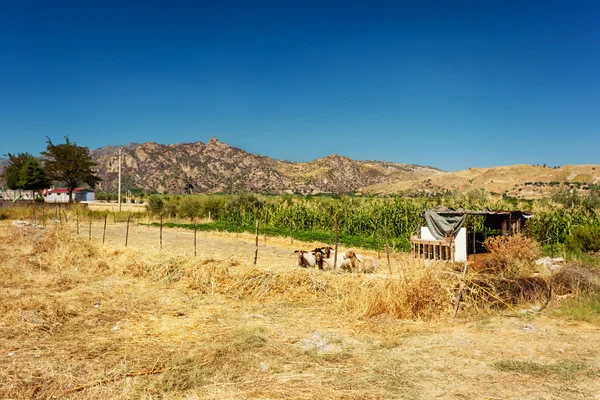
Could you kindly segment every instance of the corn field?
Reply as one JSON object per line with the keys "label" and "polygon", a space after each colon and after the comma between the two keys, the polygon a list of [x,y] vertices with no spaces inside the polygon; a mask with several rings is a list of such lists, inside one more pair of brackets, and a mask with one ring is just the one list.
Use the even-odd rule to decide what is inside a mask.
{"label": "corn field", "polygon": [[[532,201],[517,201],[487,194],[481,191],[474,193],[457,193],[437,198],[379,198],[340,196],[269,196],[248,194],[240,195],[221,195],[149,196],[147,208],[149,216],[175,218],[180,222],[206,219],[253,232],[257,218],[264,228],[281,231],[320,233],[320,237],[332,237],[337,220],[339,236],[356,237],[359,243],[372,244],[383,240],[385,227],[392,246],[398,250],[410,250],[410,236],[416,232],[419,226],[424,225],[423,211],[438,204],[454,208],[502,210],[519,210],[531,212],[535,216],[527,221],[524,233],[542,244],[565,244],[575,228],[600,227],[600,200],[575,202],[570,197],[568,203],[546,199]],[[0,209],[0,218],[29,218],[34,211],[32,206],[9,209]],[[76,207],[70,210],[80,218],[104,219],[106,212],[91,212]],[[471,216],[468,223],[469,229],[475,228],[477,232],[485,232],[483,217]],[[67,218],[63,211],[47,208],[45,218]],[[113,214],[109,215],[116,221],[127,220],[127,214]],[[37,219],[42,216],[38,206]]]}
{"label": "corn field", "polygon": [[[331,233],[337,220],[340,235],[353,236],[374,240],[376,236],[382,237],[384,225],[387,229],[389,238],[395,242],[395,248],[408,251],[410,236],[416,232],[419,226],[425,224],[422,213],[425,209],[438,205],[445,205],[453,208],[503,210],[521,210],[533,213],[534,217],[528,220],[525,233],[542,244],[553,243],[564,243],[575,227],[600,226],[600,207],[569,206],[547,199],[535,201],[506,201],[501,197],[478,191],[474,193],[461,193],[439,198],[376,198],[341,196],[318,196],[308,197],[287,195],[283,196],[235,195],[198,195],[178,197],[162,197],[162,206],[154,209],[150,206],[148,211],[173,217],[190,218],[205,218],[210,215],[212,219],[240,227],[253,227],[257,219],[268,227],[297,231],[318,231]],[[474,226],[478,232],[485,232],[483,217],[472,217],[468,226]]]}

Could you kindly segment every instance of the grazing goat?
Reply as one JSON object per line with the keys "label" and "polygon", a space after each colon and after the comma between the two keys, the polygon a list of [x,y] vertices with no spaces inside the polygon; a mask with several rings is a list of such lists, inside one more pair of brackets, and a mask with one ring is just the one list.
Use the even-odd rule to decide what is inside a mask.
{"label": "grazing goat", "polygon": [[366,257],[361,255],[358,255],[352,251],[347,251],[344,257],[345,262],[349,261],[349,270],[353,272],[368,273],[373,273],[377,268],[378,264],[377,260],[370,257]]}
{"label": "grazing goat", "polygon": [[307,251],[301,250],[297,250],[294,252],[298,254],[298,258],[297,265],[304,268],[309,267],[314,267],[316,264],[316,259],[315,254],[312,253]]}
{"label": "grazing goat", "polygon": [[312,252],[316,254],[317,253],[322,253],[324,256],[324,258],[330,258],[332,255],[334,248],[333,248],[329,246],[324,246],[326,247],[318,248],[314,249]]}
{"label": "grazing goat", "polygon": [[319,269],[325,270],[329,270],[334,269],[334,264],[337,268],[344,269],[348,269],[350,265],[350,261],[345,259],[341,254],[338,254],[337,259],[337,263],[335,262],[335,258],[332,254],[331,257],[326,258],[325,253],[321,252],[315,252],[316,263]]}

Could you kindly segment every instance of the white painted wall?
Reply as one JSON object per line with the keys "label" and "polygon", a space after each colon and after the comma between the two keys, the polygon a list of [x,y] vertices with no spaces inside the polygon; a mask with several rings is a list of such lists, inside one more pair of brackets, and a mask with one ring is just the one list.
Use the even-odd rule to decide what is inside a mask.
{"label": "white painted wall", "polygon": [[[461,228],[458,234],[455,239],[455,251],[454,258],[456,262],[462,262],[467,261],[467,243],[466,228]],[[421,227],[421,239],[428,240],[437,240],[430,232],[428,227]]]}
{"label": "white painted wall", "polygon": [[69,198],[67,193],[50,193],[46,195],[46,200],[44,200],[48,203],[67,203],[69,202]]}

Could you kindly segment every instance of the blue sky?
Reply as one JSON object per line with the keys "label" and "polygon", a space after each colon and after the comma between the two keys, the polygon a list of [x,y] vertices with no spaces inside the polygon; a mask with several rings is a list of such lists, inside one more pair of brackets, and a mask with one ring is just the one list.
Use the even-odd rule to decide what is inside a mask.
{"label": "blue sky", "polygon": [[111,144],[152,141],[161,143],[206,142],[213,136],[238,148],[280,159],[307,161],[335,153],[358,159],[372,159],[431,165],[449,170],[521,163],[554,165],[600,163],[600,2],[462,1],[366,2],[338,1],[208,2],[154,1],[134,2],[38,1],[0,1],[0,155],[27,151],[36,154],[45,148],[46,135],[58,143],[66,135],[79,144],[94,148]]}

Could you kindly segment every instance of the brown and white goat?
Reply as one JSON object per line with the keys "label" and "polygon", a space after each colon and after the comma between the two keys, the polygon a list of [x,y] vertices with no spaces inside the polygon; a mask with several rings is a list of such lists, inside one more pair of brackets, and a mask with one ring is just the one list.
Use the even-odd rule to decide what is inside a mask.
{"label": "brown and white goat", "polygon": [[349,260],[344,259],[343,255],[339,254],[337,256],[337,262],[333,254],[327,258],[325,257],[325,253],[321,252],[315,252],[316,263],[319,269],[327,270],[331,270],[335,268],[348,269],[350,264]]}
{"label": "brown and white goat", "polygon": [[351,272],[368,273],[373,273],[377,268],[378,264],[376,260],[370,257],[366,257],[359,255],[352,251],[347,251],[344,257],[345,261],[349,261],[349,269]]}
{"label": "brown and white goat", "polygon": [[301,250],[297,250],[294,252],[298,254],[297,266],[305,268],[310,267],[315,267],[316,263],[316,259],[315,254],[312,253],[308,251]]}

